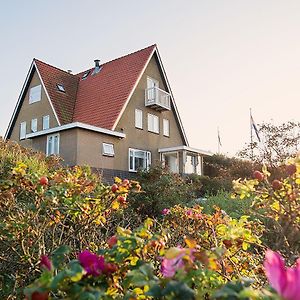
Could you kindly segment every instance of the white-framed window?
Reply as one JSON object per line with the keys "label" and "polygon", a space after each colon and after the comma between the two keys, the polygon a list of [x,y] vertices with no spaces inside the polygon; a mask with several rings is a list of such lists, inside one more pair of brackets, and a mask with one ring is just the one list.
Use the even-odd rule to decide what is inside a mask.
{"label": "white-framed window", "polygon": [[31,121],[31,130],[32,132],[36,132],[37,130],[37,118],[33,119]]}
{"label": "white-framed window", "polygon": [[129,171],[136,172],[137,172],[138,169],[147,169],[150,167],[151,163],[151,152],[149,151],[140,150],[131,148],[129,148]]}
{"label": "white-framed window", "polygon": [[115,154],[114,149],[114,145],[109,143],[103,143],[102,146],[102,154],[106,156],[114,156]]}
{"label": "white-framed window", "polygon": [[31,88],[30,87],[29,96],[29,104],[37,102],[41,100],[41,93],[42,89],[41,85],[37,85],[39,86],[35,86]]}
{"label": "white-framed window", "polygon": [[167,119],[163,119],[163,135],[169,137],[170,135],[170,127],[169,120]]}
{"label": "white-framed window", "polygon": [[60,137],[58,133],[57,134],[49,135],[48,134],[47,138],[46,155],[59,154],[59,141]]}
{"label": "white-framed window", "polygon": [[21,124],[20,122],[20,140],[23,139],[27,138],[26,137],[26,122],[22,122]]}
{"label": "white-framed window", "polygon": [[49,129],[50,125],[49,126],[50,120],[50,116],[48,115],[44,116],[43,117],[43,130]]}
{"label": "white-framed window", "polygon": [[141,129],[143,128],[143,111],[139,109],[135,109],[135,127]]}
{"label": "white-framed window", "polygon": [[148,113],[148,131],[154,132],[155,133],[159,133],[159,117],[155,115],[151,114]]}

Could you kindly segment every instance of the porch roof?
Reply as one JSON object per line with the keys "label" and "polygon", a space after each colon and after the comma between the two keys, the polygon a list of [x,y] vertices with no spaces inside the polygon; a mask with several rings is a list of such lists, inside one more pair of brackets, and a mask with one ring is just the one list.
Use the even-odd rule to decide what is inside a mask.
{"label": "porch roof", "polygon": [[177,151],[182,151],[184,150],[190,152],[199,154],[203,156],[212,156],[213,154],[212,152],[204,150],[198,149],[183,145],[181,145],[179,146],[170,147],[166,148],[162,148],[158,149],[158,152],[161,153]]}

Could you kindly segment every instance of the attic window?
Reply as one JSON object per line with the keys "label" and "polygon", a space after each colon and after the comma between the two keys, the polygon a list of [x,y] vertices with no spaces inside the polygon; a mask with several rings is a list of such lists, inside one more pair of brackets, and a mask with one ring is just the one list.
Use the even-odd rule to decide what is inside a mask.
{"label": "attic window", "polygon": [[82,80],[87,78],[90,72],[90,70],[89,70],[87,71],[86,71],[82,77]]}
{"label": "attic window", "polygon": [[57,84],[57,89],[61,92],[65,92],[65,89],[63,85],[61,84]]}

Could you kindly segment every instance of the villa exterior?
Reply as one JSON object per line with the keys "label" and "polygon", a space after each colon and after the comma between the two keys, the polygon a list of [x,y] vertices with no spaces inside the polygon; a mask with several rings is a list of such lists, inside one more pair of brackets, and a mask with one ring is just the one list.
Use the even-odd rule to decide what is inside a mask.
{"label": "villa exterior", "polygon": [[211,153],[189,147],[188,143],[156,44],[146,48],[103,64],[96,60],[94,67],[78,74],[73,74],[69,71],[64,71],[36,59],[32,63],[6,133],[5,138],[16,141],[22,145],[47,154],[59,154],[67,165],[88,165],[102,171],[104,179],[111,180],[112,176],[130,177],[140,168],[144,169],[154,164],[162,163],[170,168],[174,172],[183,174],[192,173],[202,174],[203,156]]}

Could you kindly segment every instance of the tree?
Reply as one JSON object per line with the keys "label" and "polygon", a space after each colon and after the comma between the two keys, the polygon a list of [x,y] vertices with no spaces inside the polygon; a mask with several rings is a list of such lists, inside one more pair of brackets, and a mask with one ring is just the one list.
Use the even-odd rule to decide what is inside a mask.
{"label": "tree", "polygon": [[270,123],[266,123],[258,124],[258,133],[260,137],[261,142],[254,141],[247,144],[238,154],[240,157],[250,159],[258,163],[263,163],[273,168],[277,167],[283,163],[287,158],[294,157],[299,150],[298,146],[300,139],[300,122],[289,121],[280,125],[275,125]]}

